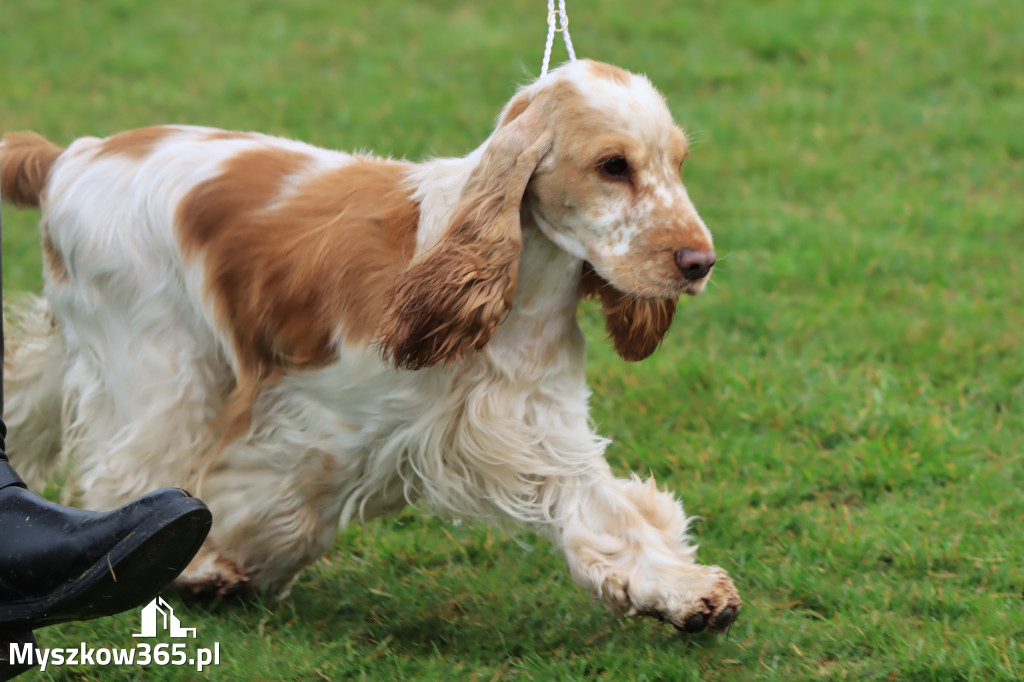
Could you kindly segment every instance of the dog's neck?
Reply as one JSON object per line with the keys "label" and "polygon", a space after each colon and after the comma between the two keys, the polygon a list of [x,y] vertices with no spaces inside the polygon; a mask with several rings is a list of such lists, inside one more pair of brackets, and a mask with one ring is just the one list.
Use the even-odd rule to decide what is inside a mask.
{"label": "dog's neck", "polygon": [[519,262],[518,280],[513,303],[513,311],[525,315],[540,315],[550,318],[555,317],[574,316],[580,299],[580,281],[583,265],[582,261],[564,250],[549,239],[535,222],[527,209],[522,214],[522,246]]}
{"label": "dog's neck", "polygon": [[553,244],[525,214],[522,225],[522,248],[519,261],[518,278],[511,309],[483,353],[493,364],[518,382],[542,384],[546,382],[582,382],[585,354],[585,340],[577,322],[576,312],[580,299],[580,280],[582,262]]}

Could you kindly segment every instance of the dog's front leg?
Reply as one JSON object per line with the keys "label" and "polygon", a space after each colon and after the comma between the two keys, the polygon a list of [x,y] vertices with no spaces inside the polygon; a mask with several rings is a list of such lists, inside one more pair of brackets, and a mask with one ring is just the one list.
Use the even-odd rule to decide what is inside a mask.
{"label": "dog's front leg", "polygon": [[679,502],[671,494],[657,489],[652,478],[646,481],[617,479],[608,472],[598,472],[584,478],[559,483],[557,511],[551,525],[553,540],[564,553],[574,580],[618,614],[654,616],[691,633],[708,628],[717,631],[725,630],[738,616],[741,601],[731,579],[721,567],[696,564],[695,559],[696,548],[688,543],[685,533],[688,521]]}

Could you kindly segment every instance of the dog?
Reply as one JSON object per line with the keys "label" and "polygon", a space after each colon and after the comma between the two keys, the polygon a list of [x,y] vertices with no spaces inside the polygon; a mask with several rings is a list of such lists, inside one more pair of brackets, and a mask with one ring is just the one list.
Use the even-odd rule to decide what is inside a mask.
{"label": "dog", "polygon": [[584,371],[585,340],[576,320],[580,300],[598,297],[615,350],[629,362],[654,353],[670,325],[679,295],[703,292],[715,263],[713,241],[679,178],[689,143],[649,79],[607,64],[581,59],[562,66],[519,90],[504,108],[490,137],[467,156],[415,163],[332,151],[268,135],[173,125],[132,130],[103,139],[82,137],[63,149],[30,132],[7,134],[0,148],[0,191],[14,205],[40,208],[45,296],[25,303],[10,334],[6,384],[12,460],[33,484],[45,480],[58,463],[68,462],[86,507],[110,509],[154,488],[177,484],[200,494],[214,512],[213,531],[177,584],[193,591],[223,593],[244,588],[286,593],[298,572],[330,549],[339,525],[394,512],[417,500],[443,516],[524,525],[546,535],[563,554],[574,581],[620,615],[652,615],[687,631],[727,629],[742,603],[725,569],[697,563],[681,504],[652,480],[616,478],[603,456],[608,443],[591,428]]}

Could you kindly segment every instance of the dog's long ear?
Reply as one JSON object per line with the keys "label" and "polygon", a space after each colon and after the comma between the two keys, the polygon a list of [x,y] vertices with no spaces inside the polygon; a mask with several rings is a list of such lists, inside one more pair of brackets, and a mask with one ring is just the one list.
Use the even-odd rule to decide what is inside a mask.
{"label": "dog's long ear", "polygon": [[376,341],[384,356],[399,367],[418,369],[458,359],[464,352],[483,348],[511,305],[516,283],[521,242],[520,205],[527,185],[539,162],[551,147],[552,134],[544,127],[543,103],[520,96],[511,101],[496,132],[492,136],[479,163],[464,186],[445,235],[430,249],[413,260],[393,289]]}
{"label": "dog's long ear", "polygon": [[602,311],[606,318],[606,328],[619,355],[627,361],[640,361],[651,355],[661,343],[671,324],[678,299],[644,299],[619,291],[600,276],[589,263],[584,263],[581,279],[581,291],[584,298],[599,297],[601,301]]}

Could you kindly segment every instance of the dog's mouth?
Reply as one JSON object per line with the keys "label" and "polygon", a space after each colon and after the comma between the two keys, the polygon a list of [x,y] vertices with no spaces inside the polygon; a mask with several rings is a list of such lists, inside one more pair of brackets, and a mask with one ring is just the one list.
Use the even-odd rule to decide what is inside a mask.
{"label": "dog's mouth", "polygon": [[651,295],[643,295],[644,298],[654,298],[661,299],[676,298],[682,295],[695,296],[700,294],[705,290],[709,277],[706,277],[700,280],[691,280],[675,281],[667,283],[660,287],[658,292]]}
{"label": "dog's mouth", "polygon": [[[710,273],[698,280],[691,280],[678,277],[650,279],[646,278],[621,276],[610,279],[601,274],[589,261],[584,261],[584,273],[589,273],[601,279],[600,287],[608,287],[625,296],[640,299],[662,300],[675,299],[682,295],[695,296],[700,294],[705,290],[710,277]],[[631,286],[622,286],[626,282]]]}
{"label": "dog's mouth", "polygon": [[691,296],[696,296],[704,291],[710,279],[710,272],[706,276],[698,280],[685,280],[683,283],[679,293]]}

